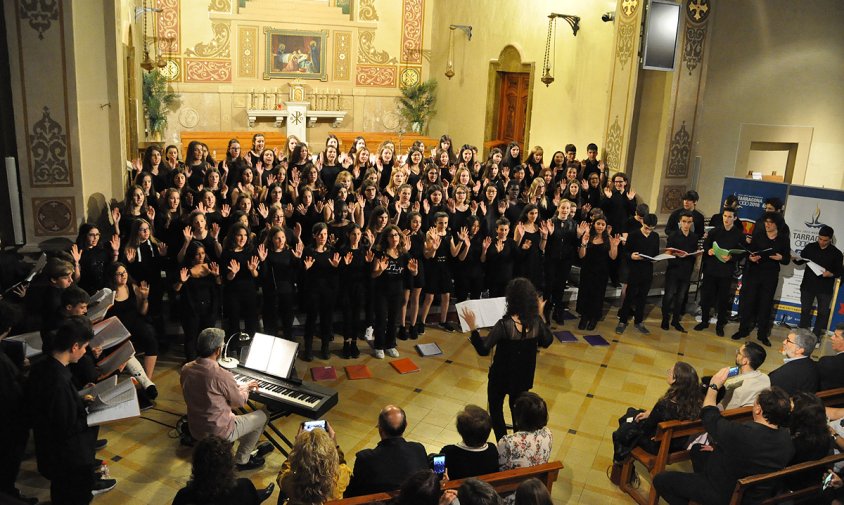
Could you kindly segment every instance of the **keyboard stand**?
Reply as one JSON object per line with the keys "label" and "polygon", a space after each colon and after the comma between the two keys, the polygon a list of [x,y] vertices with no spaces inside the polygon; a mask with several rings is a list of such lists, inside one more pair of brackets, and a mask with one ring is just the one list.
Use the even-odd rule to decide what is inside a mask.
{"label": "keyboard stand", "polygon": [[[286,409],[272,410],[269,405],[265,405],[268,413],[268,421],[263,433],[267,440],[286,457],[289,457],[289,453],[285,447],[292,449],[292,442],[283,434],[279,428],[274,425],[275,421],[289,416],[292,413]],[[246,405],[252,409],[252,411],[259,409],[252,400],[247,400]],[[244,414],[250,412],[244,407],[240,409]]]}

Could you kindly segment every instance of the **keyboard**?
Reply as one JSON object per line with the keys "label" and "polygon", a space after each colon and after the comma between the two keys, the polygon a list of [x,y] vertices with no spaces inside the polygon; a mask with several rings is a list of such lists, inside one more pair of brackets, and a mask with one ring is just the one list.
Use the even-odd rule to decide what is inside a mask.
{"label": "keyboard", "polygon": [[250,398],[266,404],[275,410],[288,410],[293,413],[314,419],[320,418],[338,402],[338,395],[336,391],[323,386],[307,383],[298,384],[252,370],[237,367],[230,370],[233,374],[236,382],[241,385],[254,380],[258,382],[258,390],[250,393]]}

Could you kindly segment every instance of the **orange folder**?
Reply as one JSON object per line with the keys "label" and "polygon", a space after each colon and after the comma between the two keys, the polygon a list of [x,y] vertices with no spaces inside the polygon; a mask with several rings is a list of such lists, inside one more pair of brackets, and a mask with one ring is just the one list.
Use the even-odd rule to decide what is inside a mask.
{"label": "orange folder", "polygon": [[409,358],[403,358],[391,361],[390,364],[398,373],[403,374],[417,372],[421,369]]}
{"label": "orange folder", "polygon": [[345,367],[345,371],[349,380],[367,379],[372,377],[372,373],[367,365],[350,365]]}

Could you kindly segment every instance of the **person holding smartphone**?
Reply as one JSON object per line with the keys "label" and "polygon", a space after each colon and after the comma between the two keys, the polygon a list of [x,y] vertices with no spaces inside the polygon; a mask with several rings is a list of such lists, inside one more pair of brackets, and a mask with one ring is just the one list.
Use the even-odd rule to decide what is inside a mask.
{"label": "person holding smartphone", "polygon": [[280,490],[278,504],[288,500],[292,503],[321,503],[342,498],[351,478],[351,470],[346,463],[344,454],[336,440],[336,434],[327,419],[301,422],[288,459],[283,463],[276,480]]}

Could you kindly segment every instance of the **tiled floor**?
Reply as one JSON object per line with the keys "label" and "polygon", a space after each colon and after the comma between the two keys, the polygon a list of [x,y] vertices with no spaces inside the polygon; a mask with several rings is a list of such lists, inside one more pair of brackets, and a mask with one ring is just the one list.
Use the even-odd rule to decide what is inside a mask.
{"label": "tiled floor", "polygon": [[[650,407],[666,388],[665,371],[678,359],[693,364],[700,375],[708,375],[732,363],[737,343],[708,332],[662,332],[658,326],[659,309],[652,310],[647,323],[653,333],[644,337],[631,325],[621,337],[614,334],[616,308],[595,330],[610,341],[610,346],[589,346],[571,320],[564,327],[579,336],[577,343],[555,343],[538,356],[535,391],[545,398],[550,408],[550,426],[554,434],[553,458],[566,465],[552,491],[555,504],[605,504],[634,502],[607,481],[606,472],[612,457],[611,434],[628,406]],[[409,423],[407,438],[423,443],[430,453],[459,440],[454,424],[455,415],[467,402],[486,406],[486,373],[490,359],[477,356],[464,334],[428,329],[420,342],[436,341],[444,351],[444,355],[422,359],[412,350],[412,341],[398,343],[402,356],[411,356],[421,369],[418,373],[398,375],[386,360],[376,360],[368,355],[356,361],[369,365],[375,377],[369,380],[348,381],[340,368],[348,363],[335,354],[329,363],[338,368],[338,380],[321,383],[339,391],[339,404],[326,415],[334,427],[340,444],[351,463],[357,450],[377,444],[376,418],[382,406],[391,402],[400,405],[407,411]],[[165,358],[159,361],[156,380],[161,393],[155,409],[143,413],[143,418],[104,427],[101,433],[110,443],[99,455],[108,460],[111,473],[119,482],[115,490],[95,498],[94,503],[127,505],[168,503],[190,476],[190,451],[179,446],[173,425],[185,411],[178,384],[178,363]],[[37,474],[31,453],[21,472],[19,484],[24,493],[48,500],[48,484]],[[248,474],[258,487],[272,482],[284,458],[277,452],[270,455],[265,469]],[[778,350],[787,330],[777,327],[763,371],[770,371],[781,363]],[[277,424],[288,437],[294,436],[301,418],[292,415]],[[307,375],[308,369],[300,362],[299,372]],[[726,334],[731,335],[734,325],[729,325]],[[826,342],[821,351],[829,352]],[[686,327],[692,326],[687,315]],[[318,360],[313,365],[326,365]],[[266,503],[275,503],[275,496]]]}

